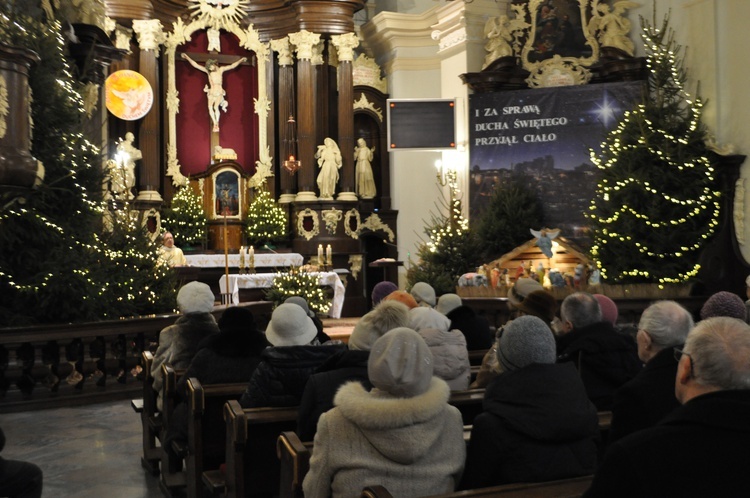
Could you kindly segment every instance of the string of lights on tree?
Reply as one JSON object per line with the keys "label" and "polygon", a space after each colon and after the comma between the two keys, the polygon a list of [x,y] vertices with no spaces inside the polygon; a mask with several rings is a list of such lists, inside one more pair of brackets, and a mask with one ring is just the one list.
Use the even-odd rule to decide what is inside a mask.
{"label": "string of lights on tree", "polygon": [[39,187],[23,194],[5,193],[0,204],[0,322],[9,325],[91,321],[174,311],[174,272],[159,263],[155,243],[146,236],[144,228],[130,212],[127,203],[109,205],[104,199],[102,187],[105,178],[100,150],[85,138],[82,132],[85,114],[81,95],[82,83],[77,80],[66,55],[66,44],[60,20],[44,18],[41,10],[28,4],[19,4],[15,7],[29,9],[11,16],[0,12],[0,41],[8,45],[33,50],[41,60],[30,69],[29,79],[32,98],[30,104],[33,127],[31,154],[45,166],[45,180]]}
{"label": "string of lights on tree", "polygon": [[260,245],[279,241],[283,239],[287,236],[287,216],[283,209],[279,207],[268,191],[261,187],[258,188],[256,196],[251,203],[248,209],[246,231],[248,242],[252,245]]}
{"label": "string of lights on tree", "polygon": [[162,226],[164,230],[172,233],[175,239],[175,244],[181,247],[188,246],[201,246],[207,238],[207,217],[203,208],[201,198],[188,185],[179,189],[172,200],[170,209],[166,210],[162,219]]}
{"label": "string of lights on tree", "polygon": [[643,40],[646,53],[649,76],[643,102],[633,110],[625,113],[617,127],[608,134],[599,152],[591,150],[591,159],[602,175],[587,216],[592,222],[593,240],[591,251],[604,280],[613,283],[680,283],[695,278],[700,269],[699,258],[701,250],[717,229],[720,210],[720,197],[706,143],[708,135],[701,120],[703,104],[699,97],[693,98],[685,89],[686,74],[681,56],[682,48],[675,42],[673,30],[669,26],[669,16],[665,16],[660,28],[641,18]]}
{"label": "string of lights on tree", "polygon": [[319,280],[317,276],[292,266],[289,271],[274,278],[272,286],[265,293],[266,300],[272,301],[275,307],[282,303],[288,298],[294,296],[299,296],[305,299],[310,309],[317,313],[326,314],[329,310],[331,305],[330,300],[327,296],[325,291],[319,286]]}

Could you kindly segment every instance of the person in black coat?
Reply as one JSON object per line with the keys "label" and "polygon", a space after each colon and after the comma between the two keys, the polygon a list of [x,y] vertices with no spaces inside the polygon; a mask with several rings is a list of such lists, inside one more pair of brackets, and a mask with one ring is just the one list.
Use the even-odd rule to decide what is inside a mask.
{"label": "person in black coat", "polygon": [[497,357],[504,370],[487,387],[483,405],[485,411],[476,417],[473,424],[461,489],[471,489],[517,482],[537,482],[569,478],[594,473],[599,433],[596,409],[589,400],[580,378],[572,365],[555,363],[556,355],[554,337],[549,327],[538,317],[522,316],[507,324],[500,339]]}
{"label": "person in black coat", "polygon": [[306,384],[310,376],[320,365],[332,355],[346,348],[345,344],[329,343],[322,345],[316,339],[318,331],[311,319],[298,304],[285,303],[278,306],[274,311],[266,331],[266,338],[273,345],[261,353],[261,361],[254,372],[245,391],[239,401],[243,408],[274,406],[295,406],[299,404]]}
{"label": "person in black coat", "polygon": [[171,421],[166,433],[166,442],[164,446],[169,452],[172,448],[171,441],[187,441],[188,405],[183,401],[187,399],[187,380],[192,377],[196,378],[203,384],[211,384],[248,382],[260,361],[262,352],[269,344],[261,331],[257,330],[252,312],[248,308],[238,307],[228,307],[218,321],[219,333],[208,336],[198,344],[198,351],[177,384],[178,403],[175,407]]}
{"label": "person in black coat", "polygon": [[635,341],[627,335],[618,333],[610,322],[602,321],[601,311],[598,301],[590,293],[576,292],[566,297],[561,304],[557,343],[558,363],[571,362],[575,364],[586,388],[589,397],[599,411],[611,410],[615,391],[634,377],[642,368],[642,363],[638,357]]}
{"label": "person in black coat", "polygon": [[615,392],[612,410],[612,420],[609,432],[609,444],[629,434],[655,425],[668,414],[679,406],[675,393],[674,384],[678,363],[674,357],[673,347],[682,347],[688,334],[694,325],[691,313],[674,301],[660,301],[646,308],[641,316],[636,337],[639,358],[645,363],[645,367],[632,379]]}
{"label": "person in black coat", "polygon": [[656,426],[626,436],[611,445],[585,496],[589,498],[650,497],[750,497],[750,482],[748,450],[750,446],[750,326],[736,318],[718,317],[700,321],[688,336],[683,350],[674,350],[680,358],[675,383],[675,393],[681,405]]}
{"label": "person in black coat", "polygon": [[372,344],[386,332],[394,328],[407,326],[409,322],[409,308],[401,302],[385,300],[379,303],[375,308],[360,319],[355,326],[349,338],[347,350],[337,352],[325,361],[308,380],[300,402],[297,433],[302,441],[313,441],[320,415],[333,407],[333,400],[338,388],[346,382],[356,380],[363,384],[368,391],[372,386],[368,378],[367,365]]}
{"label": "person in black coat", "polygon": [[470,307],[463,305],[461,298],[456,294],[448,293],[439,297],[436,309],[443,314],[451,321],[449,330],[457,329],[465,336],[468,350],[473,351],[488,349],[492,346],[493,337],[487,319],[476,314]]}
{"label": "person in black coat", "polygon": [[[24,461],[7,459],[0,457],[0,496],[15,498],[39,498],[42,496],[43,484],[43,472],[38,466],[32,463]],[[6,440],[4,433],[0,427],[0,453],[4,448]]]}

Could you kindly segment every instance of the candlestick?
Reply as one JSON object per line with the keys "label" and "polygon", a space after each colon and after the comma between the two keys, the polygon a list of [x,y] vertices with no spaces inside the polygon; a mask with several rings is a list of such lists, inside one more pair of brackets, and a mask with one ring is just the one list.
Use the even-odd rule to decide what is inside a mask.
{"label": "candlestick", "polygon": [[332,248],[330,244],[328,244],[326,248],[326,265],[330,267],[332,267]]}

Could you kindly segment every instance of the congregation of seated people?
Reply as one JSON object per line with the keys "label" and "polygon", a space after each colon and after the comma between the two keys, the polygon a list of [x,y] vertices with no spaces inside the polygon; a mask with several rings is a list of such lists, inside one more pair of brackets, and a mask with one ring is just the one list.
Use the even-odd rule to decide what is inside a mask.
{"label": "congregation of seated people", "polygon": [[[346,342],[330,340],[303,298],[297,297],[276,307],[265,332],[256,329],[251,312],[229,307],[217,323],[206,318],[204,288],[184,286],[177,298],[183,316],[160,336],[157,352],[161,362],[178,362],[203,383],[247,382],[240,404],[244,407],[299,406],[297,432],[302,441],[315,441],[309,470],[303,485],[305,496],[357,496],[365,486],[384,485],[393,496],[421,496],[514,483],[544,482],[593,475],[593,485],[585,496],[750,496],[750,483],[741,471],[745,446],[750,437],[750,334],[744,301],[730,293],[718,293],[704,303],[697,326],[689,312],[675,301],[655,301],[642,313],[635,334],[619,329],[617,304],[605,296],[579,292],[566,296],[558,308],[555,298],[536,281],[520,278],[507,297],[512,318],[494,332],[453,294],[437,297],[430,286],[422,281],[407,292],[388,282],[373,289],[373,308],[358,321]],[[452,393],[470,388],[469,343],[487,349],[475,387],[484,387],[483,410],[473,421],[467,442],[461,413],[449,401]],[[612,411],[609,435],[600,432],[598,412]]]}

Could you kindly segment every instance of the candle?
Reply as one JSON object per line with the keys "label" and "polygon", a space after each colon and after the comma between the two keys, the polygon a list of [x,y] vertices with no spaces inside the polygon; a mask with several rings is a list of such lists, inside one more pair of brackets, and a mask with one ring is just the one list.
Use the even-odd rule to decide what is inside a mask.
{"label": "candle", "polygon": [[252,259],[254,256],[254,246],[250,246],[249,251],[249,255]]}
{"label": "candle", "polygon": [[323,256],[324,254],[323,249],[323,245],[319,244],[317,252],[318,264],[322,266],[325,262]]}
{"label": "candle", "polygon": [[245,250],[244,246],[241,246],[239,252],[239,269],[241,270],[244,268],[245,264]]}
{"label": "candle", "polygon": [[326,248],[326,263],[328,266],[332,266],[332,248],[330,244],[328,244]]}

